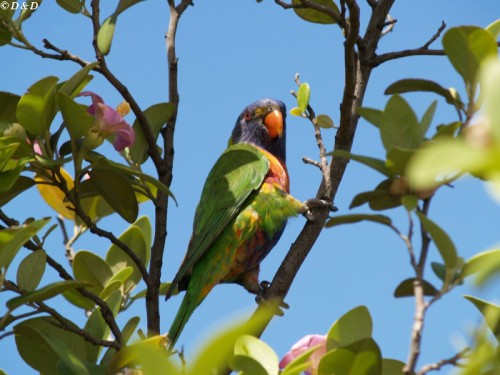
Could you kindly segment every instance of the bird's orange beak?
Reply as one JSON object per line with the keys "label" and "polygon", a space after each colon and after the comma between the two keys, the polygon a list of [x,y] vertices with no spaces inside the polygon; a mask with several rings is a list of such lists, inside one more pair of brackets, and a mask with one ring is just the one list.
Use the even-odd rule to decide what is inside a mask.
{"label": "bird's orange beak", "polygon": [[268,130],[270,137],[273,139],[277,137],[281,137],[283,132],[283,117],[281,112],[277,109],[276,109],[266,115],[264,119],[264,123]]}

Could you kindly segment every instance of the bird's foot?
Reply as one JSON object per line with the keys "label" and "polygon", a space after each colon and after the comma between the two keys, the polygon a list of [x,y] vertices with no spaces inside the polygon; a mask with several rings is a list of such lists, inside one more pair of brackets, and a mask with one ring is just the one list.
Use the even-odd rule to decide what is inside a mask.
{"label": "bird's foot", "polygon": [[[260,281],[260,289],[255,298],[256,301],[258,305],[264,304],[270,302],[270,300],[266,299],[266,293],[270,286],[270,282],[266,281],[262,281],[261,283]],[[278,316],[284,316],[284,312],[283,309],[289,309],[289,305],[286,302],[282,301],[278,304],[270,304],[270,307],[271,306],[275,309],[274,314]]]}
{"label": "bird's foot", "polygon": [[314,198],[304,201],[304,211],[301,213],[310,221],[318,221],[317,217],[312,210],[316,209],[327,209],[332,212],[338,211],[338,208],[331,202],[327,200]]}

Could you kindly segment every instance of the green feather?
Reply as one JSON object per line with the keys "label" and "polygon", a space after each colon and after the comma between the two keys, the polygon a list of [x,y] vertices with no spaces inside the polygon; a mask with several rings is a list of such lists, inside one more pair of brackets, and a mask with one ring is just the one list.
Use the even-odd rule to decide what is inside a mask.
{"label": "green feather", "polygon": [[167,298],[169,297],[183,276],[190,272],[191,268],[205,253],[224,230],[230,222],[239,212],[242,205],[252,192],[258,189],[262,183],[269,169],[269,160],[255,147],[248,144],[237,144],[228,147],[217,161],[208,176],[195,214],[193,229],[193,235],[184,261],[167,292]]}

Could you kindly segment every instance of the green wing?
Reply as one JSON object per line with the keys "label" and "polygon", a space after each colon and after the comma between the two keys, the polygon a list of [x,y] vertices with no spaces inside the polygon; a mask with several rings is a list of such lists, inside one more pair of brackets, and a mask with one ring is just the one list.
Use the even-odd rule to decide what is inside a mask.
{"label": "green wing", "polygon": [[208,175],[195,215],[192,236],[186,257],[174,280],[167,296],[171,293],[173,289],[197,261],[210,247],[240,210],[243,204],[252,192],[260,187],[269,169],[269,161],[259,149],[247,144],[238,144],[228,147],[218,160]]}

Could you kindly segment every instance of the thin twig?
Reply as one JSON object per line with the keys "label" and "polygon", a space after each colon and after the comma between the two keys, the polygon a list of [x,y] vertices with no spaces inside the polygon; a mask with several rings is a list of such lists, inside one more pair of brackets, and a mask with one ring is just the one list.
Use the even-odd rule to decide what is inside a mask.
{"label": "thin twig", "polygon": [[424,365],[417,373],[417,375],[424,375],[431,371],[438,371],[442,369],[445,365],[460,366],[459,361],[465,358],[465,357],[470,350],[470,348],[466,348],[449,358],[441,360],[435,363]]}
{"label": "thin twig", "polygon": [[430,45],[436,41],[439,38],[446,27],[444,20],[441,25],[436,32],[425,44],[418,48],[386,53],[378,56],[373,60],[373,66],[377,66],[385,62],[396,59],[411,56],[440,56],[445,55],[445,51],[441,49],[429,49]]}
{"label": "thin twig", "polygon": [[75,254],[72,245],[74,242],[77,236],[75,234],[70,240],[65,224],[64,219],[61,215],[57,215],[57,220],[61,229],[63,237],[63,243],[65,247],[65,254],[68,261],[70,265],[72,265]]}
{"label": "thin twig", "polygon": [[316,161],[304,156],[303,158],[302,156],[302,160],[305,164],[309,164],[314,166],[320,169],[321,172],[322,168],[322,164],[320,162]]}
{"label": "thin twig", "polygon": [[[59,57],[57,60],[63,60],[72,61],[78,64],[83,67],[91,63],[82,59],[78,56],[71,53],[67,50],[63,50],[57,47],[48,40],[47,39],[43,39],[42,41],[46,49],[55,51]],[[100,70],[99,66],[97,66],[92,70],[99,71],[101,71]],[[46,56],[46,57],[51,58],[53,58],[51,54],[50,56]]]}
{"label": "thin twig", "polygon": [[[407,362],[403,369],[404,374],[410,374],[414,373],[417,362],[421,352],[421,344],[425,321],[425,315],[427,310],[431,305],[430,303],[426,303],[424,289],[424,271],[430,244],[430,237],[427,231],[421,222],[421,249],[420,258],[415,268],[415,278],[413,282],[413,288],[415,299],[415,307],[414,320],[411,333],[410,346]],[[421,210],[420,210],[423,215],[427,216],[430,205],[431,198],[425,199]],[[412,260],[413,265],[414,260]]]}

